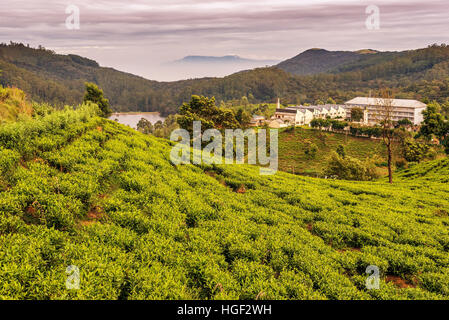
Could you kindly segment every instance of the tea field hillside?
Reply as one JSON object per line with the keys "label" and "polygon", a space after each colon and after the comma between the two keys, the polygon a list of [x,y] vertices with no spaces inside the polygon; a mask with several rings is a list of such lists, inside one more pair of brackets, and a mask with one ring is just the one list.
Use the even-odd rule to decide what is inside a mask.
{"label": "tea field hillside", "polygon": [[399,172],[399,178],[404,181],[411,180],[412,182],[417,181],[426,181],[429,183],[435,182],[448,183],[449,181],[449,160],[447,157],[446,159],[434,161],[430,161],[407,169]]}
{"label": "tea field hillside", "polygon": [[[141,134],[120,124],[97,117],[98,108],[85,104],[76,110],[66,109],[45,116],[2,125],[0,131],[0,299],[449,299],[449,207],[448,160],[410,168],[394,185],[378,182],[351,182],[303,177],[280,172],[272,176],[261,176],[256,166],[175,166],[169,160],[172,142]],[[380,290],[368,290],[365,285],[368,275],[365,271],[372,264],[380,269]],[[80,290],[67,290],[67,266],[77,266],[80,271]],[[438,179],[425,179],[431,175]]]}
{"label": "tea field hillside", "polygon": [[[279,137],[279,166],[280,170],[291,173],[313,176],[322,176],[323,172],[330,156],[340,145],[343,146],[346,154],[354,158],[364,161],[371,158],[379,168],[379,174],[385,173],[386,169],[386,149],[381,140],[377,140],[361,137],[356,137],[340,133],[328,132],[302,127],[298,127],[293,130],[289,129],[281,131]],[[316,147],[316,152],[312,155],[309,151],[312,145]],[[395,150],[396,158],[402,158],[398,150]]]}

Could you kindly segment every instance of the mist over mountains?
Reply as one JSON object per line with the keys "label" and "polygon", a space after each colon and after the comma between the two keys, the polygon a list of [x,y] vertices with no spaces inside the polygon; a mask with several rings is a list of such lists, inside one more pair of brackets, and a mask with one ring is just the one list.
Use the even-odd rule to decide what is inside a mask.
{"label": "mist over mountains", "polygon": [[261,60],[244,58],[237,55],[214,56],[190,55],[181,59],[169,62],[162,65],[166,73],[171,75],[173,78],[186,79],[208,77],[224,77],[243,70],[247,70],[262,67],[272,66],[280,62],[276,60]]}

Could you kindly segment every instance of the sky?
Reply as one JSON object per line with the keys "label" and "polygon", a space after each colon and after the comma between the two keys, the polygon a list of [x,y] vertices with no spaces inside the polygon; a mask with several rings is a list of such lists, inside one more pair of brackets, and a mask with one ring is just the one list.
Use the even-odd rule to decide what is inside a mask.
{"label": "sky", "polygon": [[[222,76],[237,71],[231,67],[221,68],[208,65],[194,70],[168,64],[189,55],[202,55],[213,56],[238,55],[245,58],[280,61],[294,56],[310,48],[322,48],[330,50],[349,50],[370,49],[394,51],[421,48],[434,43],[449,43],[449,9],[448,0],[428,0],[424,1],[402,0],[244,0],[217,1],[209,0],[34,0],[0,0],[0,42],[13,41],[27,43],[35,47],[41,45],[62,54],[76,54],[96,60],[101,65],[136,74],[152,80],[168,81],[206,76]],[[75,22],[73,6],[79,10],[79,28],[73,28]],[[377,20],[377,11],[366,10],[369,5],[374,5],[379,13]]]}

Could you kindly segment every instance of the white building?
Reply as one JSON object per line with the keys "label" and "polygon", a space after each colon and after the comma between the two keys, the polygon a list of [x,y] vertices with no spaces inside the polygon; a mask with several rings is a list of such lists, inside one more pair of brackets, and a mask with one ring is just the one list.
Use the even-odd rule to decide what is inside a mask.
{"label": "white building", "polygon": [[345,106],[339,105],[310,106],[304,106],[296,106],[288,107],[284,109],[277,109],[273,119],[278,119],[289,125],[294,125],[298,126],[305,125],[309,125],[313,119],[321,118],[324,119],[329,118],[334,119],[338,118],[345,119],[346,117],[346,110]]}
{"label": "white building", "polygon": [[309,125],[310,123],[313,119],[313,114],[310,110],[304,109],[298,109],[298,111],[296,121],[296,125],[302,126],[305,125]]}
{"label": "white building", "polygon": [[[388,102],[392,108],[392,120],[395,121],[406,119],[410,120],[415,125],[419,125],[424,121],[422,112],[427,108],[427,105],[417,100],[397,99],[390,99]],[[357,97],[345,103],[349,115],[352,109],[357,107],[366,111],[367,115],[364,122],[368,124],[374,124],[378,123],[381,117],[383,108],[382,104],[388,103],[383,99],[377,98]]]}
{"label": "white building", "polygon": [[334,119],[337,118],[346,119],[346,113],[347,111],[345,106],[341,105],[333,105],[327,104],[323,107],[328,111],[330,118]]}
{"label": "white building", "polygon": [[273,119],[282,120],[285,124],[299,126],[304,125],[308,125],[314,118],[313,113],[309,110],[297,107],[290,107],[283,109],[277,109]]}

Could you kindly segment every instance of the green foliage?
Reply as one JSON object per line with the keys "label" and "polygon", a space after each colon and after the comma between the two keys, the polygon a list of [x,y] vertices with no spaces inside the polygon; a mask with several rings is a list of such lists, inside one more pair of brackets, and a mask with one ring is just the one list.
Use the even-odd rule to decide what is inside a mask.
{"label": "green foliage", "polygon": [[310,124],[312,128],[328,129],[331,125],[331,123],[330,119],[326,119],[316,118],[312,120]]}
{"label": "green foliage", "polygon": [[422,125],[420,130],[420,134],[430,139],[433,135],[439,138],[444,137],[447,133],[446,131],[445,120],[442,114],[437,111],[441,108],[439,104],[435,102],[429,104],[427,108],[423,113],[424,117],[424,121]]}
{"label": "green foliage", "polygon": [[335,105],[336,103],[336,101],[331,97],[329,97],[326,102],[326,104],[328,104]]}
{"label": "green foliage", "polygon": [[350,133],[354,136],[363,136],[371,138],[372,137],[378,138],[382,137],[382,127],[378,126],[371,127],[365,126],[361,126],[351,125],[350,128]]}
{"label": "green foliage", "polygon": [[32,106],[33,108],[33,117],[43,117],[48,115],[56,111],[57,109],[54,107],[48,104],[44,103],[38,103],[34,102]]}
{"label": "green foliage", "polygon": [[[386,161],[385,152],[385,147],[379,139],[369,139],[365,137],[357,137],[344,133],[321,131],[296,127],[295,131],[286,129],[281,130],[279,134],[279,170],[297,174],[317,176],[321,177],[326,166],[328,159],[332,152],[336,151],[339,145],[344,146],[346,155],[356,158],[362,161],[369,158],[379,163]],[[315,144],[319,149],[313,160],[304,153],[310,143]],[[394,150],[397,158],[402,157],[402,150]]]}
{"label": "green foliage", "polygon": [[396,125],[399,127],[405,127],[405,128],[413,126],[413,123],[408,119],[402,119],[398,121],[397,120]]}
{"label": "green foliage", "polygon": [[23,91],[16,88],[3,88],[0,84],[0,123],[4,122],[8,122],[15,121],[22,116],[30,116],[32,113],[32,109],[30,103],[27,101],[25,93]]}
{"label": "green foliage", "polygon": [[145,134],[148,134],[153,133],[154,129],[154,128],[151,122],[148,120],[144,118],[141,118],[137,124],[137,130]]}
{"label": "green foliage", "polygon": [[248,127],[249,124],[251,120],[251,115],[247,110],[246,112],[243,108],[239,108],[236,113],[235,116],[236,120],[239,122],[240,126],[240,127],[244,128]]}
{"label": "green foliage", "polygon": [[346,153],[344,145],[340,144],[340,146],[339,144],[336,150],[336,153],[342,158],[344,159],[346,157]]}
{"label": "green foliage", "polygon": [[208,98],[206,97],[193,95],[189,103],[184,103],[179,112],[179,117],[177,121],[181,128],[189,131],[192,137],[193,133],[193,121],[201,121],[201,128],[202,132],[208,129],[214,128],[219,129],[234,129],[239,127],[239,124],[236,119],[233,112],[231,110],[219,108],[215,104],[215,98]]}
{"label": "green foliage", "polygon": [[[4,187],[0,192],[0,299],[106,299],[335,299],[448,299],[447,267],[449,263],[448,194],[449,167],[447,159],[413,166],[399,174],[395,185],[380,182],[359,182],[308,178],[280,172],[273,176],[261,176],[256,166],[213,166],[174,165],[168,160],[172,144],[168,141],[140,133],[120,124],[98,117],[98,106],[86,105],[75,110],[68,109],[31,120],[0,126],[0,166]],[[366,268],[376,264],[381,270],[380,290],[365,289]],[[65,289],[66,269],[70,264],[80,268],[80,290]],[[388,276],[399,277],[411,285],[407,288],[396,287]],[[348,155],[354,149],[363,150],[363,143],[347,148]],[[319,132],[328,135],[327,142],[333,142],[332,133]],[[291,134],[303,134],[300,129]]]}
{"label": "green foliage", "polygon": [[[435,160],[422,163],[418,165],[411,165],[405,170],[398,173],[398,177],[403,180],[406,181],[411,179],[423,181],[423,183],[440,182],[445,183],[449,182],[449,159],[446,159],[440,160]],[[448,215],[449,211],[444,214],[445,208],[442,208],[442,215]]]}
{"label": "green foliage", "polygon": [[374,164],[368,160],[364,162],[349,156],[345,157],[341,156],[337,153],[332,154],[327,166],[323,174],[330,177],[335,177],[341,179],[348,180],[367,181],[379,178],[376,168]]}
{"label": "green foliage", "polygon": [[351,111],[351,121],[355,122],[359,122],[363,120],[364,118],[364,111],[360,108],[352,108]]}
{"label": "green foliage", "polygon": [[109,100],[103,97],[103,90],[99,89],[97,85],[93,83],[87,83],[86,81],[85,86],[86,91],[83,99],[84,103],[91,102],[97,104],[101,111],[103,117],[108,118],[111,114],[112,112],[109,106]]}
{"label": "green foliage", "polygon": [[404,148],[404,157],[407,161],[412,162],[419,162],[426,158],[430,157],[430,152],[431,148],[428,144],[422,143],[415,141],[411,140],[407,140],[405,143]]}
{"label": "green foliage", "polygon": [[304,151],[307,156],[311,159],[313,159],[315,158],[318,151],[319,150],[317,145],[313,143],[308,143]]}

